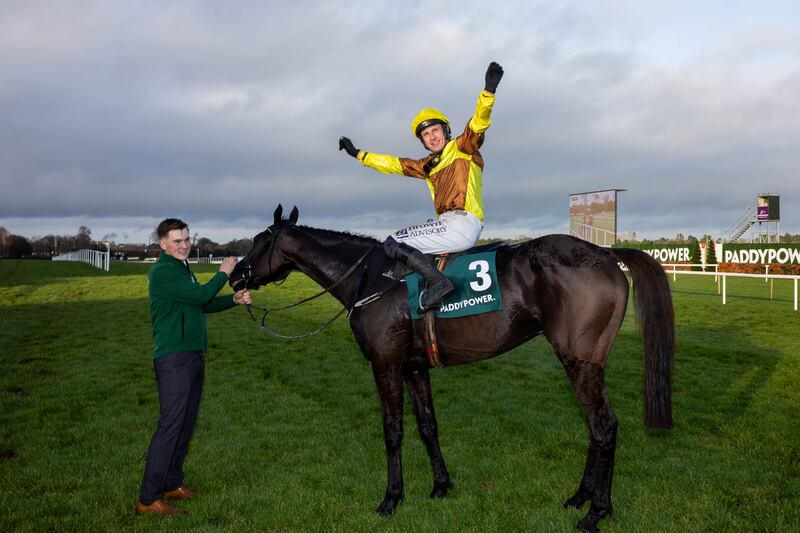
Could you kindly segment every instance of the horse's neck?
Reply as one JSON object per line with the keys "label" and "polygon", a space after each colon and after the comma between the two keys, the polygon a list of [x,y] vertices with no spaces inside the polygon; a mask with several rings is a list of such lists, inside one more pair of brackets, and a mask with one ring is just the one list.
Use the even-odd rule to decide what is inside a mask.
{"label": "horse's neck", "polygon": [[371,246],[365,243],[347,242],[332,243],[306,232],[298,232],[294,237],[297,245],[287,254],[300,271],[324,288],[338,284],[330,293],[343,303],[348,303],[354,296],[360,276],[358,268],[343,279],[348,272],[369,250]]}

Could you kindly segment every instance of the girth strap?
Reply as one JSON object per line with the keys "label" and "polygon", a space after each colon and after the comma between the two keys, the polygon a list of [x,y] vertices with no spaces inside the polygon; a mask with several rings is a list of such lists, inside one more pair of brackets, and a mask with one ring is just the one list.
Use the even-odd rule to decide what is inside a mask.
{"label": "girth strap", "polygon": [[[428,359],[431,368],[444,367],[439,354],[435,328],[435,309],[430,309],[424,315],[424,324],[423,341]],[[435,262],[436,267],[441,273],[444,269],[448,259],[448,254],[437,255]]]}
{"label": "girth strap", "polygon": [[438,347],[436,338],[435,327],[435,314],[432,309],[424,314],[424,330],[423,339],[430,367],[433,368],[444,366],[439,355]]}

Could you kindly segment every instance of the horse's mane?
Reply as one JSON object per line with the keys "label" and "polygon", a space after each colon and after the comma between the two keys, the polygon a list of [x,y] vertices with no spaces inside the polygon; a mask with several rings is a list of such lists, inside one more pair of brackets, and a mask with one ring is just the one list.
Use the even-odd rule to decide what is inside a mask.
{"label": "horse's mane", "polygon": [[342,241],[371,246],[380,244],[381,241],[369,236],[342,231],[318,228],[306,226],[296,226],[300,229],[307,230],[324,239],[334,241]]}

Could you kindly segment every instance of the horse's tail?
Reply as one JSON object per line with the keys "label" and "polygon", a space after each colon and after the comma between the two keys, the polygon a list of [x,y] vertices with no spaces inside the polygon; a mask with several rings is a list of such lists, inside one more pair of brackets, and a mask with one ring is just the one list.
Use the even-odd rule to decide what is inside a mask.
{"label": "horse's tail", "polygon": [[671,391],[675,344],[675,331],[673,305],[668,280],[662,266],[648,254],[636,249],[613,248],[612,253],[626,265],[632,276],[637,320],[643,341],[644,360],[645,404],[645,425],[649,428],[670,428],[672,424],[672,406]]}

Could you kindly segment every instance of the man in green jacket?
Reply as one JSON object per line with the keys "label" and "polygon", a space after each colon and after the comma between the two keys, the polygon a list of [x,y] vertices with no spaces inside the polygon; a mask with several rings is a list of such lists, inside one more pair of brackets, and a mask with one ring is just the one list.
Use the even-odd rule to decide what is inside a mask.
{"label": "man in green jacket", "polygon": [[227,257],[211,280],[201,285],[189,268],[187,261],[191,246],[187,224],[178,219],[168,218],[160,223],[157,230],[161,252],[157,261],[148,272],[150,308],[154,344],[153,365],[158,387],[160,411],[159,421],[149,447],[145,471],[136,508],[137,514],[150,513],[166,515],[183,513],[163,499],[183,500],[193,498],[193,493],[184,482],[183,465],[195,424],[204,380],[204,352],[208,347],[208,334],[205,314],[226,310],[238,304],[251,304],[251,298],[246,288],[228,296],[216,296],[224,286],[236,263],[236,257]]}

